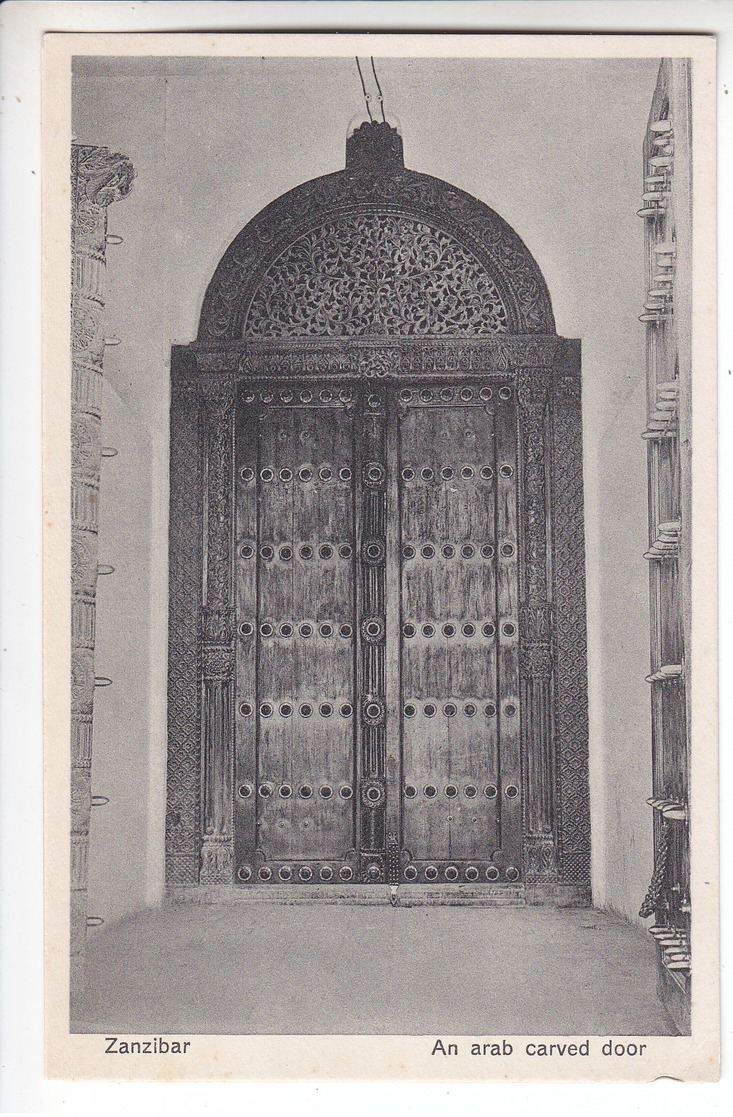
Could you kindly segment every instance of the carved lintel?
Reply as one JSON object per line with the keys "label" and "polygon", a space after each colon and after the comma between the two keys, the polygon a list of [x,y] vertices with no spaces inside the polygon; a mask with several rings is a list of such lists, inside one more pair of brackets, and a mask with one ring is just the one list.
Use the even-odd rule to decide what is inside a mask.
{"label": "carved lintel", "polygon": [[294,338],[284,342],[274,338],[245,338],[241,340],[216,343],[197,341],[188,346],[174,346],[173,379],[182,381],[198,379],[213,391],[235,379],[239,381],[252,378],[301,378],[331,376],[375,379],[381,369],[398,376],[445,374],[465,375],[524,376],[548,384],[557,371],[553,364],[561,340],[554,336],[531,337],[499,335],[488,338],[445,337],[438,340],[412,337],[382,338],[378,345],[356,338],[348,345],[340,337]]}
{"label": "carved lintel", "polygon": [[524,862],[525,878],[528,883],[552,882],[559,880],[555,843],[553,835],[549,833],[532,833],[525,836],[524,847]]}

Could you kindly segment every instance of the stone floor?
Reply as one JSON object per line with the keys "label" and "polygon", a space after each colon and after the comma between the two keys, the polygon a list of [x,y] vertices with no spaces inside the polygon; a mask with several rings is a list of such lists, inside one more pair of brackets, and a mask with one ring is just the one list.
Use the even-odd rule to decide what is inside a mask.
{"label": "stone floor", "polygon": [[82,1032],[123,1033],[311,1034],[602,1035],[675,1034],[675,1028],[656,995],[654,946],[648,935],[620,918],[594,909],[351,906],[323,905],[301,906],[244,904],[174,905],[147,911],[93,934],[88,947],[87,994],[73,1030]]}

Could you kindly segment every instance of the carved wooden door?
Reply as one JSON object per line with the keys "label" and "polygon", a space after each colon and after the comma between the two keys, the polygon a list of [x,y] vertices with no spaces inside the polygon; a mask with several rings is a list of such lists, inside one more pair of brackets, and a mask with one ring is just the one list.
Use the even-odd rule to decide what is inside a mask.
{"label": "carved wooden door", "polygon": [[350,880],[354,877],[355,831],[356,620],[355,415],[352,392],[339,387],[314,391],[310,388],[248,392],[239,400],[237,431],[236,529],[237,675],[235,797],[237,878],[261,882]]}
{"label": "carved wooden door", "polygon": [[512,387],[496,383],[433,381],[405,387],[365,381],[279,384],[242,390],[236,411],[235,570],[237,617],[235,740],[235,863],[239,883],[462,882],[518,880],[521,859],[520,735],[519,730],[516,419]]}
{"label": "carved wooden door", "polygon": [[403,872],[407,880],[442,881],[517,880],[521,861],[520,756],[518,652],[517,501],[515,414],[511,388],[476,384],[455,388],[447,384],[400,391],[399,489],[401,542],[401,653],[403,796],[402,844],[411,857]]}

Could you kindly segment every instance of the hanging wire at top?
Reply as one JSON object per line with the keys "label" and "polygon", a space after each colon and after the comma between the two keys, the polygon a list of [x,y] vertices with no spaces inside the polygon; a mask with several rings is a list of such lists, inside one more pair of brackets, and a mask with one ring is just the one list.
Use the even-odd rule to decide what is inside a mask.
{"label": "hanging wire at top", "polygon": [[373,57],[370,57],[370,60],[373,73],[378,92],[378,99],[382,117],[382,121],[386,123],[386,120],[384,108],[384,99],[377,73]]}
{"label": "hanging wire at top", "polygon": [[371,95],[367,91],[358,56],[355,56],[358,71],[362,87],[363,93],[370,122],[374,123],[374,121],[370,105]]}
{"label": "hanging wire at top", "polygon": [[[372,94],[367,91],[366,83],[358,55],[355,57],[358,71],[367,110],[370,122],[375,122],[371,107]],[[386,122],[383,94],[377,73],[374,58],[370,56],[370,63],[377,91],[377,98],[380,108],[382,122]]]}

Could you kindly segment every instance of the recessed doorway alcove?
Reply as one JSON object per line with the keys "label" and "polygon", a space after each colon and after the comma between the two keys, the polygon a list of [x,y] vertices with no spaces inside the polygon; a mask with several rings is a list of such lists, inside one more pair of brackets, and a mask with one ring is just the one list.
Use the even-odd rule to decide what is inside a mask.
{"label": "recessed doorway alcove", "polygon": [[226,251],[207,290],[196,341],[172,350],[168,764],[166,882],[170,898],[359,898],[390,885],[408,902],[588,903],[590,880],[580,342],[557,336],[549,293],[537,264],[515,231],[484,203],[441,180],[404,168],[401,134],[389,123],[363,123],[347,139],[346,169],[305,183],[278,198],[251,220]]}

